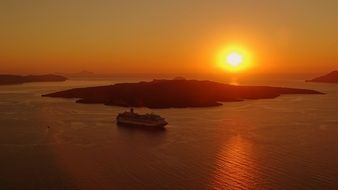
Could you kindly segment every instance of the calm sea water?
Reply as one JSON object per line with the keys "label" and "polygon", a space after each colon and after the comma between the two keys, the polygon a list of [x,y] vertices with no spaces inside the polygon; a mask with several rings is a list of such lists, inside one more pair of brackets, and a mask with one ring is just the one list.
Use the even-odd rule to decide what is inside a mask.
{"label": "calm sea water", "polygon": [[251,84],[283,86],[314,89],[327,93],[327,95],[288,95],[273,99],[226,103],[222,107],[150,110],[145,108],[135,110],[142,113],[153,111],[165,117],[169,123],[166,131],[148,131],[117,127],[114,120],[118,113],[125,110],[125,108],[100,105],[90,105],[76,104],[73,100],[57,99],[41,97],[41,94],[72,88],[110,84],[123,81],[138,81],[138,79],[111,79],[109,80],[74,80],[58,83],[34,83],[11,86],[0,86],[0,189],[36,190],[61,189],[101,190],[110,189],[188,189],[196,190],[203,189],[337,189],[338,182],[338,85],[306,83],[300,80],[272,80],[244,82],[240,84]]}

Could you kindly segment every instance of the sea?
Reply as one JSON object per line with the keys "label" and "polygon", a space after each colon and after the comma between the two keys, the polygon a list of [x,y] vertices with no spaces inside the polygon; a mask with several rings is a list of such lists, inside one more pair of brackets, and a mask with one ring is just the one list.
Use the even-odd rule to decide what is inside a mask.
{"label": "sea", "polygon": [[338,84],[309,83],[299,78],[284,78],[272,77],[268,79],[212,79],[216,81],[241,85],[258,85],[315,89],[326,95],[283,95],[274,99],[249,100],[241,102],[225,102],[223,106],[203,108],[158,109],[136,108],[135,112],[144,113],[153,112],[159,114],[169,122],[165,130],[145,130],[134,128],[117,127],[115,118],[117,114],[128,109],[114,106],[78,104],[72,99],[42,97],[43,94],[74,88],[107,85],[123,82],[149,81],[153,78],[139,77],[113,77],[109,78],[77,78],[62,82],[47,82],[0,86],[0,190],[154,190],[174,190],[273,189],[338,189]]}

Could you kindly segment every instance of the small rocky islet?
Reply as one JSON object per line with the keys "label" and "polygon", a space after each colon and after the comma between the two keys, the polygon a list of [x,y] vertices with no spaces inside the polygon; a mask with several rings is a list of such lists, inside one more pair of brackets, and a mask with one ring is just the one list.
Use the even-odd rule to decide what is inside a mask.
{"label": "small rocky islet", "polygon": [[306,81],[308,82],[312,82],[327,83],[338,83],[338,71],[333,71],[325,75],[309,80]]}

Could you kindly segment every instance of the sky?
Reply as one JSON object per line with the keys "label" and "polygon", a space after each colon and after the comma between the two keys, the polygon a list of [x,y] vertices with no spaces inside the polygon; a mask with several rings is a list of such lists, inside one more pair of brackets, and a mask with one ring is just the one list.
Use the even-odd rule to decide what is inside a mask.
{"label": "sky", "polygon": [[86,70],[98,73],[209,73],[228,72],[217,66],[217,55],[224,49],[231,47],[239,47],[252,56],[250,68],[242,72],[253,73],[298,73],[328,72],[337,68],[338,58],[338,0],[332,0],[222,0],[57,0],[0,0],[0,73],[8,73],[29,74],[61,72],[71,73]]}

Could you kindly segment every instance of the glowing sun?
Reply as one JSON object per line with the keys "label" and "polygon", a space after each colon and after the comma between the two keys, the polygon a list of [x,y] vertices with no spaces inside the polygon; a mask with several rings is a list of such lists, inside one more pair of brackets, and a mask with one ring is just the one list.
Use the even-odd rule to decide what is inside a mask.
{"label": "glowing sun", "polygon": [[242,72],[246,70],[252,66],[252,57],[250,53],[245,49],[241,47],[237,46],[230,46],[232,47],[225,48],[218,52],[217,60],[217,64],[219,68],[228,72]]}
{"label": "glowing sun", "polygon": [[240,55],[242,54],[235,52],[233,52],[229,54],[226,59],[227,64],[228,64],[233,67],[235,67],[240,66],[243,62],[243,55]]}

